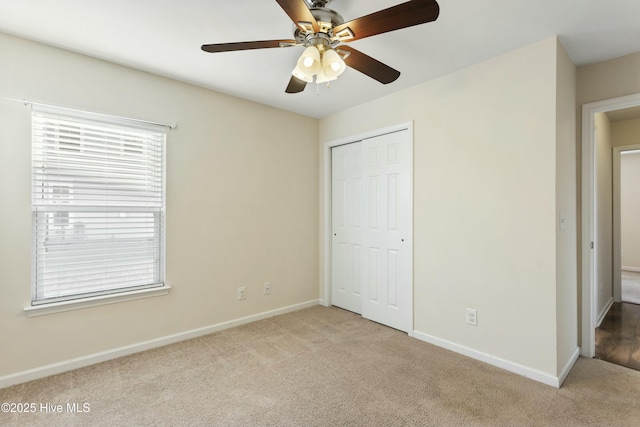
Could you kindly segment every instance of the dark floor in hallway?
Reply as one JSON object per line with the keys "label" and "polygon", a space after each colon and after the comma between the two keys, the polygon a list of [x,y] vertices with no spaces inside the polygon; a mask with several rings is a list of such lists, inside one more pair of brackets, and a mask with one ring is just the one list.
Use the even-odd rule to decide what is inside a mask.
{"label": "dark floor in hallway", "polygon": [[640,370],[640,305],[625,303],[614,303],[606,315],[599,328],[596,329],[596,358],[637,370]]}

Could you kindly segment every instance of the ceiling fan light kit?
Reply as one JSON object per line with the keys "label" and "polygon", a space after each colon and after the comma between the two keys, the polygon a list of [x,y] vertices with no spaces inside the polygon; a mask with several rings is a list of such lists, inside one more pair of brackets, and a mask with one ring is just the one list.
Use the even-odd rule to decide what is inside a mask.
{"label": "ceiling fan light kit", "polygon": [[336,80],[339,75],[343,73],[346,68],[346,64],[337,52],[331,48],[324,48],[322,52],[317,46],[308,46],[299,59],[296,66],[292,72],[292,75],[308,83],[312,82],[315,75],[317,84]]}
{"label": "ceiling fan light kit", "polygon": [[254,49],[304,46],[305,49],[297,62],[286,90],[287,94],[303,92],[307,83],[313,82],[314,75],[317,84],[336,80],[348,66],[384,84],[391,83],[399,77],[400,72],[377,60],[343,43],[436,20],[439,14],[439,6],[436,0],[413,0],[346,22],[341,15],[326,6],[332,0],[275,0],[294,22],[294,39],[210,44],[201,46],[203,51],[212,53]]}

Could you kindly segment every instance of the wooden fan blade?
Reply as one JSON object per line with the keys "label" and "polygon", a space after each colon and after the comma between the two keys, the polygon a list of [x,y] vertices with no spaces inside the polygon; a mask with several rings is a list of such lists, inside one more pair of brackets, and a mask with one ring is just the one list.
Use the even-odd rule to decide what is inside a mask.
{"label": "wooden fan blade", "polygon": [[355,36],[347,41],[356,40],[391,31],[425,23],[436,20],[439,14],[439,4],[434,0],[412,0],[353,20],[334,27],[333,34],[336,34],[347,28],[351,30]]}
{"label": "wooden fan blade", "polygon": [[210,44],[202,45],[201,49],[204,51],[213,53],[222,52],[269,48],[273,48],[293,46],[298,43],[294,40],[270,40],[266,41],[238,42],[230,43]]}
{"label": "wooden fan blade", "polygon": [[307,82],[298,78],[294,76],[292,76],[287,87],[285,91],[287,93],[297,93],[301,92],[305,89]]}
{"label": "wooden fan blade", "polygon": [[287,14],[294,23],[295,24],[302,29],[305,30],[305,26],[300,23],[310,23],[314,32],[318,32],[320,28],[316,20],[304,0],[275,0]]}
{"label": "wooden fan blade", "polygon": [[336,50],[341,51],[350,52],[349,56],[344,59],[346,65],[384,84],[390,83],[396,80],[400,76],[400,72],[373,58],[349,46],[340,45]]}

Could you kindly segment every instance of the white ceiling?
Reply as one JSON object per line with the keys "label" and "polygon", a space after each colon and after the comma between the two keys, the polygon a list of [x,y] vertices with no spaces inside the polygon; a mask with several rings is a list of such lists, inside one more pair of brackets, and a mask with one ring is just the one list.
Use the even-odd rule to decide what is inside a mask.
{"label": "white ceiling", "polygon": [[[202,44],[291,38],[293,25],[286,14],[274,0],[223,1],[219,0],[55,0],[0,0],[0,32],[5,32],[191,83],[225,93],[318,118],[409,87],[557,34],[573,60],[578,66],[601,61],[640,51],[640,0],[439,0],[440,15],[437,21],[353,42],[351,46],[403,72],[399,79],[387,86],[349,68],[329,89],[310,84],[302,94],[285,94],[285,89],[302,47],[293,47],[210,54],[200,50]],[[340,13],[346,21],[398,4],[403,0],[333,0],[329,6]]]}

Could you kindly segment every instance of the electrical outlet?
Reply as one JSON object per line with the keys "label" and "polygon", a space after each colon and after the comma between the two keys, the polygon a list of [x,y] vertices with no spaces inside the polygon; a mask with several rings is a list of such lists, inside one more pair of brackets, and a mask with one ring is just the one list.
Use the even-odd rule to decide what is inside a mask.
{"label": "electrical outlet", "polygon": [[475,309],[467,308],[466,311],[466,322],[468,325],[477,326],[477,310]]}
{"label": "electrical outlet", "polygon": [[246,299],[246,288],[244,287],[238,287],[237,290],[237,296],[238,300],[242,300]]}
{"label": "electrical outlet", "polygon": [[270,282],[265,282],[263,285],[263,294],[266,295],[270,295],[271,291],[271,286]]}

